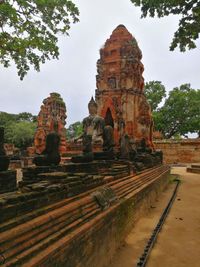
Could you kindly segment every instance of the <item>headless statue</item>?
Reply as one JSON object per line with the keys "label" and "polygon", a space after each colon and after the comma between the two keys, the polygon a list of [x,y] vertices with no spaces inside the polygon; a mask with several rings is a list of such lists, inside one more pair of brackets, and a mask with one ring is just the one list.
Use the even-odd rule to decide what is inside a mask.
{"label": "headless statue", "polygon": [[38,166],[44,166],[59,165],[61,158],[59,152],[59,150],[60,138],[58,134],[54,132],[50,133],[49,133],[46,138],[46,146],[43,152],[39,155],[34,158],[33,163],[34,163]]}

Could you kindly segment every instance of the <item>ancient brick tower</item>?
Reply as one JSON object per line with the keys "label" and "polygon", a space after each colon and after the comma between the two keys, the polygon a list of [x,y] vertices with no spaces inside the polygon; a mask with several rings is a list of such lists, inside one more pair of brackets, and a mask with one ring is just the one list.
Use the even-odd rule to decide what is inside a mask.
{"label": "ancient brick tower", "polygon": [[142,75],[144,68],[141,62],[142,54],[139,48],[136,40],[128,31],[125,26],[119,25],[113,32],[109,39],[106,42],[104,46],[100,51],[100,58],[97,62],[97,74],[96,78],[97,84],[96,96],[95,96],[98,107],[98,114],[105,118],[106,123],[114,127],[114,134],[115,142],[118,143],[120,136],[123,132],[128,133],[130,137],[135,139],[137,143],[143,138],[145,138],[148,144],[152,147],[152,128],[153,124],[150,107],[144,95],[144,80]]}
{"label": "ancient brick tower", "polygon": [[66,152],[66,133],[65,126],[66,122],[65,121],[67,116],[66,115],[66,107],[64,102],[59,93],[51,93],[49,97],[43,100],[43,105],[42,105],[39,113],[37,119],[37,124],[38,122],[37,128],[34,139],[34,143],[36,152],[40,154],[44,149],[45,147],[45,140],[48,133],[53,132],[57,132],[60,136],[61,140],[60,145],[60,150],[61,154],[65,152]]}

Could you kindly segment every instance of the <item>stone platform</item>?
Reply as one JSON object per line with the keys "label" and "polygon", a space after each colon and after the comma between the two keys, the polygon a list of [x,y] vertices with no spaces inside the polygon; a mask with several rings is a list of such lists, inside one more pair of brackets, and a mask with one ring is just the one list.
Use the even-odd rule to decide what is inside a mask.
{"label": "stone platform", "polygon": [[190,168],[189,166],[187,169],[187,172],[195,173],[200,174],[200,164],[192,164]]}
{"label": "stone platform", "polygon": [[1,205],[0,214],[0,223],[20,215],[28,213],[28,212],[37,210],[66,198],[74,196],[110,182],[130,175],[133,171],[131,164],[125,161],[100,161],[96,162],[93,162],[88,165],[87,163],[71,164],[56,166],[32,167],[24,168],[22,181],[19,182],[19,190],[8,194],[0,194],[0,201]]}
{"label": "stone platform", "polygon": [[[27,211],[22,214],[18,211],[17,216],[8,218],[0,222],[0,228],[1,266],[27,266],[31,267],[60,266],[58,267],[93,266],[101,267],[107,265],[114,252],[119,246],[137,219],[148,209],[159,193],[168,184],[169,166],[158,166],[142,172],[138,175],[134,174],[115,179],[108,180],[104,185],[98,186],[88,191],[36,209]],[[40,203],[40,197],[44,196],[44,192],[33,192],[21,194],[21,200],[12,198],[7,199],[7,211],[11,213],[15,210],[20,207],[20,202],[26,204],[31,200],[30,194],[40,193],[36,197]],[[20,209],[23,210],[23,204]],[[0,212],[2,215],[2,206]]]}

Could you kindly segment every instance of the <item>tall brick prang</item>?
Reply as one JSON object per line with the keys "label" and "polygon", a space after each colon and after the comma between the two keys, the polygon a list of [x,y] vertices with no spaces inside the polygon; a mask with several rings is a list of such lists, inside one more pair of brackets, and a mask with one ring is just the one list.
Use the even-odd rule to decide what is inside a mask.
{"label": "tall brick prang", "polygon": [[36,152],[37,153],[41,154],[42,152],[45,148],[45,143],[46,137],[49,133],[54,132],[58,133],[60,137],[60,147],[59,149],[61,154],[66,152],[66,131],[65,127],[66,121],[66,107],[64,102],[59,93],[51,93],[49,98],[44,99],[44,100],[37,118],[37,128],[34,139],[34,143]]}
{"label": "tall brick prang", "polygon": [[136,40],[128,31],[125,26],[119,25],[113,32],[109,39],[106,42],[104,46],[100,51],[100,58],[97,62],[97,74],[96,78],[97,84],[96,97],[96,101],[98,105],[98,114],[105,118],[106,124],[111,125],[114,129],[114,134],[115,142],[118,143],[121,135],[125,132],[138,143],[144,137],[148,145],[153,146],[152,141],[152,132],[153,124],[150,107],[144,94],[144,79],[142,75],[144,70],[141,60],[142,58],[142,54]]}

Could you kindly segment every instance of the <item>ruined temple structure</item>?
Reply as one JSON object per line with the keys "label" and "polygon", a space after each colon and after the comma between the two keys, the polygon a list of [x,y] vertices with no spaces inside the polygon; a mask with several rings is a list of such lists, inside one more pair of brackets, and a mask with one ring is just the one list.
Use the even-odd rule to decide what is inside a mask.
{"label": "ruined temple structure", "polygon": [[66,122],[65,121],[67,116],[66,115],[66,107],[64,102],[59,93],[51,93],[49,97],[45,99],[44,100],[37,118],[37,128],[34,139],[35,151],[40,154],[44,151],[45,147],[45,140],[47,135],[52,132],[56,132],[60,137],[60,145],[59,149],[61,154],[66,152],[66,133],[65,126]]}
{"label": "ruined temple structure", "polygon": [[114,135],[115,143],[118,144],[121,136],[124,132],[127,134],[137,142],[144,138],[148,146],[153,147],[152,140],[152,132],[153,124],[150,107],[144,94],[144,80],[142,74],[144,70],[143,64],[141,63],[142,55],[141,51],[138,46],[136,39],[129,33],[125,26],[119,25],[112,33],[110,37],[106,42],[104,46],[100,51],[100,58],[97,62],[97,77],[96,75],[97,86],[95,98],[98,105],[98,114],[105,118],[106,125],[111,125],[114,129]]}

